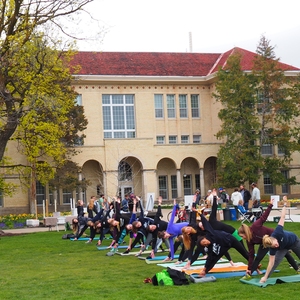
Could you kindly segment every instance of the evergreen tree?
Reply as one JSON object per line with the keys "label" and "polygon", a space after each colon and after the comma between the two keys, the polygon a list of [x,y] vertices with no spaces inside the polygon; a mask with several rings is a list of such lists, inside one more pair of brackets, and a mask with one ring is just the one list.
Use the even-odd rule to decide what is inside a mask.
{"label": "evergreen tree", "polygon": [[[285,178],[281,171],[288,170],[293,152],[299,150],[299,128],[297,124],[297,118],[299,114],[299,78],[288,78],[280,67],[279,60],[275,58],[274,50],[263,36],[257,49],[257,55],[253,64],[252,74],[245,73],[241,68],[241,54],[237,53],[230,56],[225,67],[218,71],[215,97],[223,106],[218,115],[222,122],[221,130],[217,133],[217,137],[224,140],[224,144],[220,147],[217,164],[219,183],[230,188],[245,182],[257,181],[263,173],[269,174],[272,184],[296,184],[295,177]],[[272,149],[271,155],[264,155],[264,149]],[[278,155],[278,150],[282,153],[282,155]]]}

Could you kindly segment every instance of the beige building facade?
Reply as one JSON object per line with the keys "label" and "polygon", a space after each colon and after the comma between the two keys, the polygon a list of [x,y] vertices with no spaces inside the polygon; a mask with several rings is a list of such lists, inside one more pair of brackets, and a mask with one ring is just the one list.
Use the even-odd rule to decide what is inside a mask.
{"label": "beige building facade", "polygon": [[[156,199],[160,194],[165,201],[175,199],[183,201],[185,195],[191,195],[199,188],[203,197],[216,183],[216,166],[218,149],[224,141],[215,139],[221,124],[217,116],[222,104],[214,100],[216,70],[224,58],[224,54],[213,54],[209,57],[199,54],[196,58],[186,52],[186,63],[180,66],[179,58],[171,55],[153,58],[146,54],[103,54],[103,60],[100,53],[92,54],[87,52],[79,54],[75,63],[83,65],[81,72],[74,77],[73,85],[78,94],[77,103],[83,106],[88,123],[84,145],[78,146],[79,154],[72,159],[81,167],[82,171],[78,176],[80,180],[86,180],[90,183],[86,190],[70,191],[50,191],[48,187],[37,186],[38,209],[41,211],[42,200],[48,199],[50,212],[54,210],[54,203],[57,203],[59,211],[70,210],[70,199],[83,199],[86,203],[91,196],[103,194],[110,198],[119,195],[123,198],[126,193],[132,192],[140,196],[146,201],[150,195]],[[12,197],[2,197],[0,212],[29,212],[29,192],[20,188]],[[273,187],[273,194],[300,194],[300,186],[282,187]],[[300,154],[295,152],[289,176],[299,176],[300,166]],[[7,156],[17,157],[16,147],[11,142],[7,151]],[[258,185],[263,195],[267,179],[262,177]],[[19,176],[11,176],[6,179],[16,182]],[[16,158],[24,161],[23,157]],[[94,61],[90,58],[94,56]],[[291,66],[291,71],[295,71]]]}

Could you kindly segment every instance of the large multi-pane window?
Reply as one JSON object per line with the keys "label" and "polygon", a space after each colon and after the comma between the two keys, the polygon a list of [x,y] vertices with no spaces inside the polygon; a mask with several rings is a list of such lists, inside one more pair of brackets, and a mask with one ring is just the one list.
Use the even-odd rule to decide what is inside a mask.
{"label": "large multi-pane window", "polygon": [[112,138],[116,139],[121,138],[136,138],[135,129],[135,125],[134,102],[134,95],[111,95],[103,94],[102,97],[103,119],[104,138]]}
{"label": "large multi-pane window", "polygon": [[[289,186],[286,182],[285,184],[282,184],[282,194],[288,194],[289,192]],[[288,179],[289,178],[289,174],[288,170],[282,170],[281,173],[285,179]]]}
{"label": "large multi-pane window", "polygon": [[172,199],[176,199],[178,197],[177,186],[177,176],[175,175],[171,175],[171,187]]}
{"label": "large multi-pane window", "polygon": [[168,118],[175,118],[176,116],[175,98],[175,95],[168,94],[167,97],[167,108]]}
{"label": "large multi-pane window", "polygon": [[38,180],[36,183],[36,195],[37,205],[41,205],[43,204],[43,200],[46,200],[45,189],[45,188]]}
{"label": "large multi-pane window", "polygon": [[159,195],[164,199],[168,199],[168,189],[167,180],[167,176],[159,176]]}
{"label": "large multi-pane window", "polygon": [[3,194],[1,190],[0,193],[0,207],[3,207]]}
{"label": "large multi-pane window", "polygon": [[180,118],[187,118],[188,116],[187,98],[187,95],[179,95],[179,106]]}
{"label": "large multi-pane window", "polygon": [[191,110],[192,118],[199,118],[200,114],[199,109],[199,95],[195,94],[194,94],[192,95],[191,96]]}
{"label": "large multi-pane window", "polygon": [[163,95],[161,94],[156,94],[154,95],[155,109],[155,117],[158,118],[162,118],[164,117],[163,100]]}
{"label": "large multi-pane window", "polygon": [[272,185],[272,181],[269,174],[268,173],[264,173],[264,194],[273,194],[274,192],[274,186]]}

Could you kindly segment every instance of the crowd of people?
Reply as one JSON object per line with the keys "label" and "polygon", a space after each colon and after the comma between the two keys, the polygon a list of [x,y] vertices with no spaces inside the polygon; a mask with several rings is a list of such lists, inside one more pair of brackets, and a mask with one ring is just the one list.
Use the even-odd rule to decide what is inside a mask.
{"label": "crowd of people", "polygon": [[[161,207],[162,197],[158,197],[158,207],[154,218],[147,217],[144,212],[143,204],[140,198],[132,193],[127,195],[122,201],[120,197],[115,197],[110,203],[103,194],[98,200],[93,196],[88,203],[85,216],[82,200],[78,200],[77,210],[78,216],[72,220],[73,229],[75,236],[74,240],[78,240],[86,230],[90,228],[90,234],[87,243],[91,243],[98,233],[99,239],[96,245],[101,245],[105,235],[111,236],[112,241],[109,247],[113,254],[123,242],[125,237],[129,235],[129,243],[126,250],[121,254],[126,255],[139,244],[141,249],[135,255],[140,255],[150,246],[151,252],[148,258],[154,258],[159,249],[168,249],[168,255],[164,261],[175,261],[179,263],[186,261],[184,269],[189,269],[201,253],[206,259],[205,266],[200,275],[205,276],[214,266],[222,256],[226,257],[233,266],[234,264],[228,251],[232,248],[237,250],[247,262],[248,266],[245,278],[250,278],[255,271],[261,275],[260,266],[262,260],[269,251],[269,262],[266,272],[260,282],[265,282],[279,264],[284,256],[295,270],[300,273],[298,265],[289,251],[293,251],[300,260],[300,239],[293,233],[283,230],[287,197],[283,196],[284,204],[280,220],[275,230],[264,226],[274,203],[272,199],[260,218],[256,219],[250,226],[242,223],[238,230],[222,221],[216,220],[218,202],[229,201],[225,191],[221,188],[218,194],[216,189],[212,189],[205,199],[211,203],[211,211],[209,215],[204,214],[205,205],[201,210],[199,219],[197,206],[200,202],[200,191],[196,191],[190,214],[189,222],[175,222],[176,210],[178,206],[175,199],[169,222],[163,220]],[[245,198],[248,202],[255,197],[241,185],[239,190],[234,191],[231,198],[233,205],[245,207]],[[181,245],[181,250],[178,260],[174,259],[175,253]],[[256,191],[255,200],[260,200],[259,192]],[[255,245],[258,245],[258,250],[255,254]],[[253,184],[253,191],[258,187]],[[246,241],[247,249],[242,241]]]}

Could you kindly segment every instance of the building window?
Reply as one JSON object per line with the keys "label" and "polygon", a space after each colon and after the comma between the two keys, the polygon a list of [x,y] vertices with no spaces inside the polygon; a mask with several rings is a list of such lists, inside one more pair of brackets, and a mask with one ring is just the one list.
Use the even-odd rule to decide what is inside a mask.
{"label": "building window", "polygon": [[115,139],[124,138],[135,138],[135,126],[134,103],[134,95],[108,95],[104,94],[102,97],[103,121],[104,134],[104,138],[111,138]]}
{"label": "building window", "polygon": [[181,138],[181,144],[188,144],[189,142],[189,136],[187,135],[182,135]]}
{"label": "building window", "polygon": [[199,109],[199,95],[195,94],[196,95],[191,95],[191,110],[192,118],[199,118],[200,114]]}
{"label": "building window", "polygon": [[282,156],[288,154],[285,152],[287,152],[283,146],[278,145],[278,155]]}
{"label": "building window", "polygon": [[195,189],[199,189],[200,191],[200,174],[195,174]]}
{"label": "building window", "polygon": [[157,136],[156,139],[156,143],[159,144],[165,144],[165,136]]}
{"label": "building window", "polygon": [[163,102],[163,95],[161,94],[156,94],[155,96],[154,94],[155,108],[155,117],[158,118],[162,118],[164,117]]}
{"label": "building window", "polygon": [[171,187],[172,199],[176,199],[178,197],[177,186],[177,176],[175,175],[171,175]]}
{"label": "building window", "polygon": [[132,169],[130,165],[126,162],[122,161],[124,162],[120,162],[118,168],[118,176],[119,176],[118,180],[121,181],[131,181],[132,179]]}
{"label": "building window", "polygon": [[193,194],[192,189],[191,175],[184,174],[183,179],[184,195],[191,195]]}
{"label": "building window", "polygon": [[36,195],[37,205],[41,205],[43,204],[43,200],[47,199],[46,198],[45,192],[45,188],[38,180],[36,183]]}
{"label": "building window", "polygon": [[175,118],[176,116],[175,99],[175,95],[167,95],[167,106],[168,118]]}
{"label": "building window", "polygon": [[[286,182],[285,184],[282,184],[282,194],[289,194],[289,186]],[[281,171],[281,173],[285,179],[288,179],[289,178],[289,174],[288,170],[285,170]]]}
{"label": "building window", "polygon": [[193,142],[194,144],[198,144],[201,143],[201,135],[193,135]]}
{"label": "building window", "polygon": [[169,136],[169,144],[177,144],[177,136],[173,135]]}
{"label": "building window", "polygon": [[77,104],[75,105],[82,106],[82,95],[80,94],[78,94],[75,101],[76,103]]}
{"label": "building window", "polygon": [[261,154],[264,155],[272,155],[273,153],[273,145],[271,144],[263,144],[261,148]]}
{"label": "building window", "polygon": [[187,118],[188,116],[187,99],[187,95],[179,95],[179,104],[180,118]]}
{"label": "building window", "polygon": [[273,187],[272,182],[269,174],[268,173],[264,173],[264,194],[274,194],[274,185]]}
{"label": "building window", "polygon": [[68,189],[63,189],[63,204],[70,204],[72,200],[70,199],[74,198],[72,196],[72,192],[67,190]]}
{"label": "building window", "polygon": [[3,207],[3,194],[1,190],[0,193],[0,207]]}
{"label": "building window", "polygon": [[159,176],[159,194],[163,199],[167,200],[168,198],[167,180],[167,176]]}
{"label": "building window", "polygon": [[258,91],[257,96],[258,100],[257,101],[257,112],[261,114],[269,113],[270,111],[271,106],[270,105],[270,101],[269,96],[264,93],[264,91]]}

